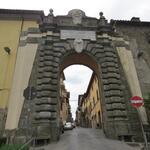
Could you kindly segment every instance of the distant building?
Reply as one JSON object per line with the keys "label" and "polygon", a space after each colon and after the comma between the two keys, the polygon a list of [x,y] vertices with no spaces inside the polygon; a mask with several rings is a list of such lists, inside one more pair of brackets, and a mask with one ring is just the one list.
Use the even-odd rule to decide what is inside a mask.
{"label": "distant building", "polygon": [[71,107],[70,106],[69,101],[70,93],[66,91],[68,90],[65,89],[65,85],[64,82],[65,78],[64,73],[62,73],[60,79],[60,116],[61,120],[63,123],[64,124],[68,121],[72,121]]}
{"label": "distant building", "polygon": [[[12,130],[17,128],[18,126],[20,115],[22,110],[23,104],[24,99],[23,94],[24,89],[28,86],[29,77],[32,69],[33,61],[35,54],[34,47],[36,50],[37,46],[29,46],[27,50],[20,48],[19,48],[21,44],[20,41],[22,37],[23,33],[25,34],[28,28],[35,28],[39,26],[38,22],[39,23],[41,19],[41,16],[44,15],[43,11],[34,11],[16,10],[0,9],[0,136],[2,130],[3,132],[5,127],[8,130]],[[11,114],[15,114],[14,116]]]}
{"label": "distant building", "polygon": [[100,93],[98,80],[95,73],[93,73],[90,80],[86,93],[82,96],[81,95],[79,96],[77,113],[77,117],[80,125],[84,127],[101,128],[102,124],[101,105],[101,95]]}
{"label": "distant building", "polygon": [[76,119],[75,119],[77,127],[78,126],[83,126],[82,121],[81,119],[84,118],[80,116],[82,116],[82,112],[81,109],[82,105],[83,95],[79,95],[78,98],[78,106],[76,112]]}

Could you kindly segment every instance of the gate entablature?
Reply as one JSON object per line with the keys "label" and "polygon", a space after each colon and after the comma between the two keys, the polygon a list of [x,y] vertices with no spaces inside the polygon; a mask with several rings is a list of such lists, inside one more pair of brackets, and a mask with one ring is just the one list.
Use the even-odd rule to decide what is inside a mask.
{"label": "gate entablature", "polygon": [[76,9],[72,9],[74,10],[69,11],[68,15],[60,16],[54,16],[52,12],[52,10],[50,10],[50,12],[48,16],[44,16],[43,19],[44,20],[40,23],[40,27],[42,31],[51,30],[51,31],[53,30],[57,31],[61,29],[65,29],[70,30],[70,29],[79,30],[88,30],[92,31],[93,30],[102,33],[112,33],[114,31],[114,27],[113,24],[109,24],[103,15],[102,11],[101,13],[100,11],[100,17],[99,19],[92,17],[90,17],[86,16],[85,12],[81,11],[83,10]]}

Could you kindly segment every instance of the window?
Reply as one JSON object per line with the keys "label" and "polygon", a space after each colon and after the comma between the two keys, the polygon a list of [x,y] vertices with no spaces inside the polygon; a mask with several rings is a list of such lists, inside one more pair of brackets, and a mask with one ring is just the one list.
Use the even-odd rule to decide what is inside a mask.
{"label": "window", "polygon": [[93,105],[97,104],[96,103],[94,97],[93,98]]}
{"label": "window", "polygon": [[97,96],[97,100],[101,99],[99,98],[99,94],[98,90],[96,90]]}

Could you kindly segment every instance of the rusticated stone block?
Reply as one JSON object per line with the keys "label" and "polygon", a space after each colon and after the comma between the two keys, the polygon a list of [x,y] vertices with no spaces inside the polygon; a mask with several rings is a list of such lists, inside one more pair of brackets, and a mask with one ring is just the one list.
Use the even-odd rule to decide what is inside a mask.
{"label": "rusticated stone block", "polygon": [[104,85],[104,90],[108,91],[109,90],[117,90],[117,89],[121,90],[122,88],[120,85],[116,84],[107,84],[109,85]]}
{"label": "rusticated stone block", "polygon": [[38,84],[37,88],[38,90],[38,86],[42,86],[40,85],[48,83],[51,81],[49,79],[49,81],[45,83],[45,81],[43,81],[43,78],[39,78],[38,80],[37,78],[37,86]]}
{"label": "rusticated stone block", "polygon": [[59,63],[53,61],[52,66],[57,67],[59,67]]}
{"label": "rusticated stone block", "polygon": [[51,139],[51,136],[50,125],[48,124],[43,123],[43,124],[37,126],[36,129],[36,135],[37,139]]}
{"label": "rusticated stone block", "polygon": [[26,41],[28,42],[26,43],[38,43],[39,42],[41,38],[39,37],[27,37]]}
{"label": "rusticated stone block", "polygon": [[38,73],[37,76],[37,83],[40,79],[41,81],[43,77],[43,74],[42,73]]}
{"label": "rusticated stone block", "polygon": [[42,97],[44,98],[37,99],[35,102],[36,105],[47,104],[56,105],[58,101],[57,98],[45,97],[46,98]]}
{"label": "rusticated stone block", "polygon": [[102,73],[112,72],[113,73],[119,73],[119,69],[115,67],[106,67],[108,68],[103,68],[102,71]]}
{"label": "rusticated stone block", "polygon": [[56,57],[54,57],[53,60],[53,62],[56,62],[58,64],[60,62],[60,58]]}
{"label": "rusticated stone block", "polygon": [[36,112],[40,112],[44,111],[45,113],[45,111],[52,112],[56,112],[57,111],[56,106],[56,105],[45,104],[41,104],[43,105],[35,106],[35,108]]}
{"label": "rusticated stone block", "polygon": [[93,55],[97,55],[99,52],[100,54],[104,53],[104,51],[103,46],[99,46],[99,47],[94,48],[96,47],[92,48],[92,51],[91,51]]}
{"label": "rusticated stone block", "polygon": [[43,73],[44,69],[44,67],[42,68],[38,67],[37,69],[37,73]]}
{"label": "rusticated stone block", "polygon": [[39,63],[43,63],[44,61],[44,57],[41,57],[38,59]]}
{"label": "rusticated stone block", "polygon": [[41,33],[39,28],[32,27],[28,28],[28,31],[26,32],[31,33],[35,33],[33,34]]}
{"label": "rusticated stone block", "polygon": [[106,51],[108,52],[105,52],[105,56],[108,57],[112,57],[117,58],[117,56],[114,52],[110,51],[111,52]]}
{"label": "rusticated stone block", "polygon": [[118,79],[113,78],[109,79],[110,78],[106,79],[102,79],[103,83],[106,84],[121,84],[121,81]]}
{"label": "rusticated stone block", "polygon": [[117,63],[118,61],[118,59],[113,57],[103,57],[101,60],[101,62],[112,62]]}
{"label": "rusticated stone block", "polygon": [[40,52],[39,54],[39,58],[37,59],[44,58],[44,52]]}
{"label": "rusticated stone block", "polygon": [[115,49],[114,49],[110,47],[105,47],[105,52],[110,52],[114,54],[116,54],[116,53]]}
{"label": "rusticated stone block", "polygon": [[[53,45],[44,45],[45,52],[48,52],[49,51],[53,49]],[[48,51],[47,51],[47,50],[48,50]]]}
{"label": "rusticated stone block", "polygon": [[119,120],[119,122],[122,121],[127,121],[128,120],[127,117],[117,117],[113,118],[113,120],[118,122]]}
{"label": "rusticated stone block", "polygon": [[125,104],[117,103],[112,103],[110,104],[106,104],[106,109],[109,110],[125,110]]}
{"label": "rusticated stone block", "polygon": [[57,85],[53,85],[53,86],[49,84],[43,84],[45,85],[42,84],[41,86],[37,87],[37,91],[57,91],[58,88]]}
{"label": "rusticated stone block", "polygon": [[54,79],[49,82],[53,85],[57,85],[58,84],[58,80],[56,79]]}
{"label": "rusticated stone block", "polygon": [[40,68],[44,67],[44,63],[42,62],[41,61],[38,65],[39,69]]}
{"label": "rusticated stone block", "polygon": [[113,112],[113,110],[109,111],[107,111],[107,116],[111,118],[114,117]]}
{"label": "rusticated stone block", "polygon": [[121,109],[119,110],[125,110],[126,108],[125,109],[125,104],[119,103],[112,103],[112,109],[119,109],[117,110]]}
{"label": "rusticated stone block", "polygon": [[113,112],[113,116],[116,117],[123,117],[127,116],[127,112],[126,111],[118,110],[114,110]]}
{"label": "rusticated stone block", "polygon": [[128,44],[127,44],[123,41],[113,41],[113,43],[115,46],[116,47],[124,47],[128,49],[130,49]]}
{"label": "rusticated stone block", "polygon": [[58,72],[58,69],[60,68],[56,68],[52,63],[50,68],[50,66],[45,66],[44,69],[45,72]]}
{"label": "rusticated stone block", "polygon": [[67,52],[66,48],[65,50],[64,47],[58,47],[54,46],[54,53],[57,52],[61,52],[63,54]]}
{"label": "rusticated stone block", "polygon": [[120,79],[120,74],[116,73],[109,73],[109,72],[105,74],[102,74],[103,79],[113,78]]}
{"label": "rusticated stone block", "polygon": [[99,62],[101,62],[101,60],[104,56],[104,53],[96,53],[95,55]]}
{"label": "rusticated stone block", "polygon": [[122,96],[112,96],[114,97],[109,97],[105,98],[106,103],[124,103],[124,100]]}
{"label": "rusticated stone block", "polygon": [[113,90],[109,91],[105,91],[104,94],[106,97],[117,96],[123,96],[123,92],[119,90]]}
{"label": "rusticated stone block", "polygon": [[[44,49],[45,51],[44,45],[42,45],[42,43],[38,45],[38,47],[39,53],[43,52]],[[44,40],[43,39],[43,41],[44,41]]]}
{"label": "rusticated stone block", "polygon": [[120,117],[119,118],[123,117],[127,117],[127,112],[126,111],[116,110],[110,110],[112,111],[108,111],[107,115],[109,116],[107,117],[114,118]]}
{"label": "rusticated stone block", "polygon": [[43,84],[45,83],[49,83],[51,79],[49,78],[43,78],[41,79],[40,79]]}
{"label": "rusticated stone block", "polygon": [[20,36],[23,37],[23,36],[27,36],[28,32],[26,31],[22,31]]}
{"label": "rusticated stone block", "polygon": [[110,67],[118,67],[118,64],[113,62],[105,62],[101,64],[102,69],[103,68]]}
{"label": "rusticated stone block", "polygon": [[[117,137],[122,136],[131,135],[131,131],[129,134],[129,130],[128,126],[129,128],[127,121],[128,120],[122,120],[125,118],[120,118],[120,120],[115,122],[116,134],[119,136]],[[115,119],[116,119],[116,118],[115,117]],[[118,117],[118,119],[119,119],[119,118]]]}
{"label": "rusticated stone block", "polygon": [[47,61],[52,62],[53,56],[54,55],[50,55],[44,54],[44,60]]}
{"label": "rusticated stone block", "polygon": [[46,97],[57,97],[58,95],[58,93],[57,92],[48,90],[49,91],[44,91],[42,90],[41,92],[37,92],[37,98]]}
{"label": "rusticated stone block", "polygon": [[49,61],[45,61],[44,64],[44,66],[47,66],[45,67],[50,66],[54,66],[54,63],[53,63]]}
{"label": "rusticated stone block", "polygon": [[108,110],[112,110],[112,104],[106,104],[106,109]]}
{"label": "rusticated stone block", "polygon": [[38,112],[40,113],[36,113],[35,119],[47,119],[56,118],[57,117],[57,113],[55,112]]}
{"label": "rusticated stone block", "polygon": [[47,62],[52,63],[54,57],[52,55],[48,55],[46,52],[44,55],[44,63]]}
{"label": "rusticated stone block", "polygon": [[57,57],[61,57],[63,53],[59,52],[56,52],[52,54],[54,55],[52,56]]}
{"label": "rusticated stone block", "polygon": [[58,80],[58,75],[56,73],[50,72],[44,72],[43,75],[44,78],[49,78],[51,83],[52,80]]}

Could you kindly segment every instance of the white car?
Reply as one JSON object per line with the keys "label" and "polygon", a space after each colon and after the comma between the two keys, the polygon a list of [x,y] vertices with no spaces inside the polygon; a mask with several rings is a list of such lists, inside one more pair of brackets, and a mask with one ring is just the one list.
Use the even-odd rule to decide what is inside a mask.
{"label": "white car", "polygon": [[72,130],[73,128],[72,123],[70,122],[66,122],[64,126],[64,130]]}

